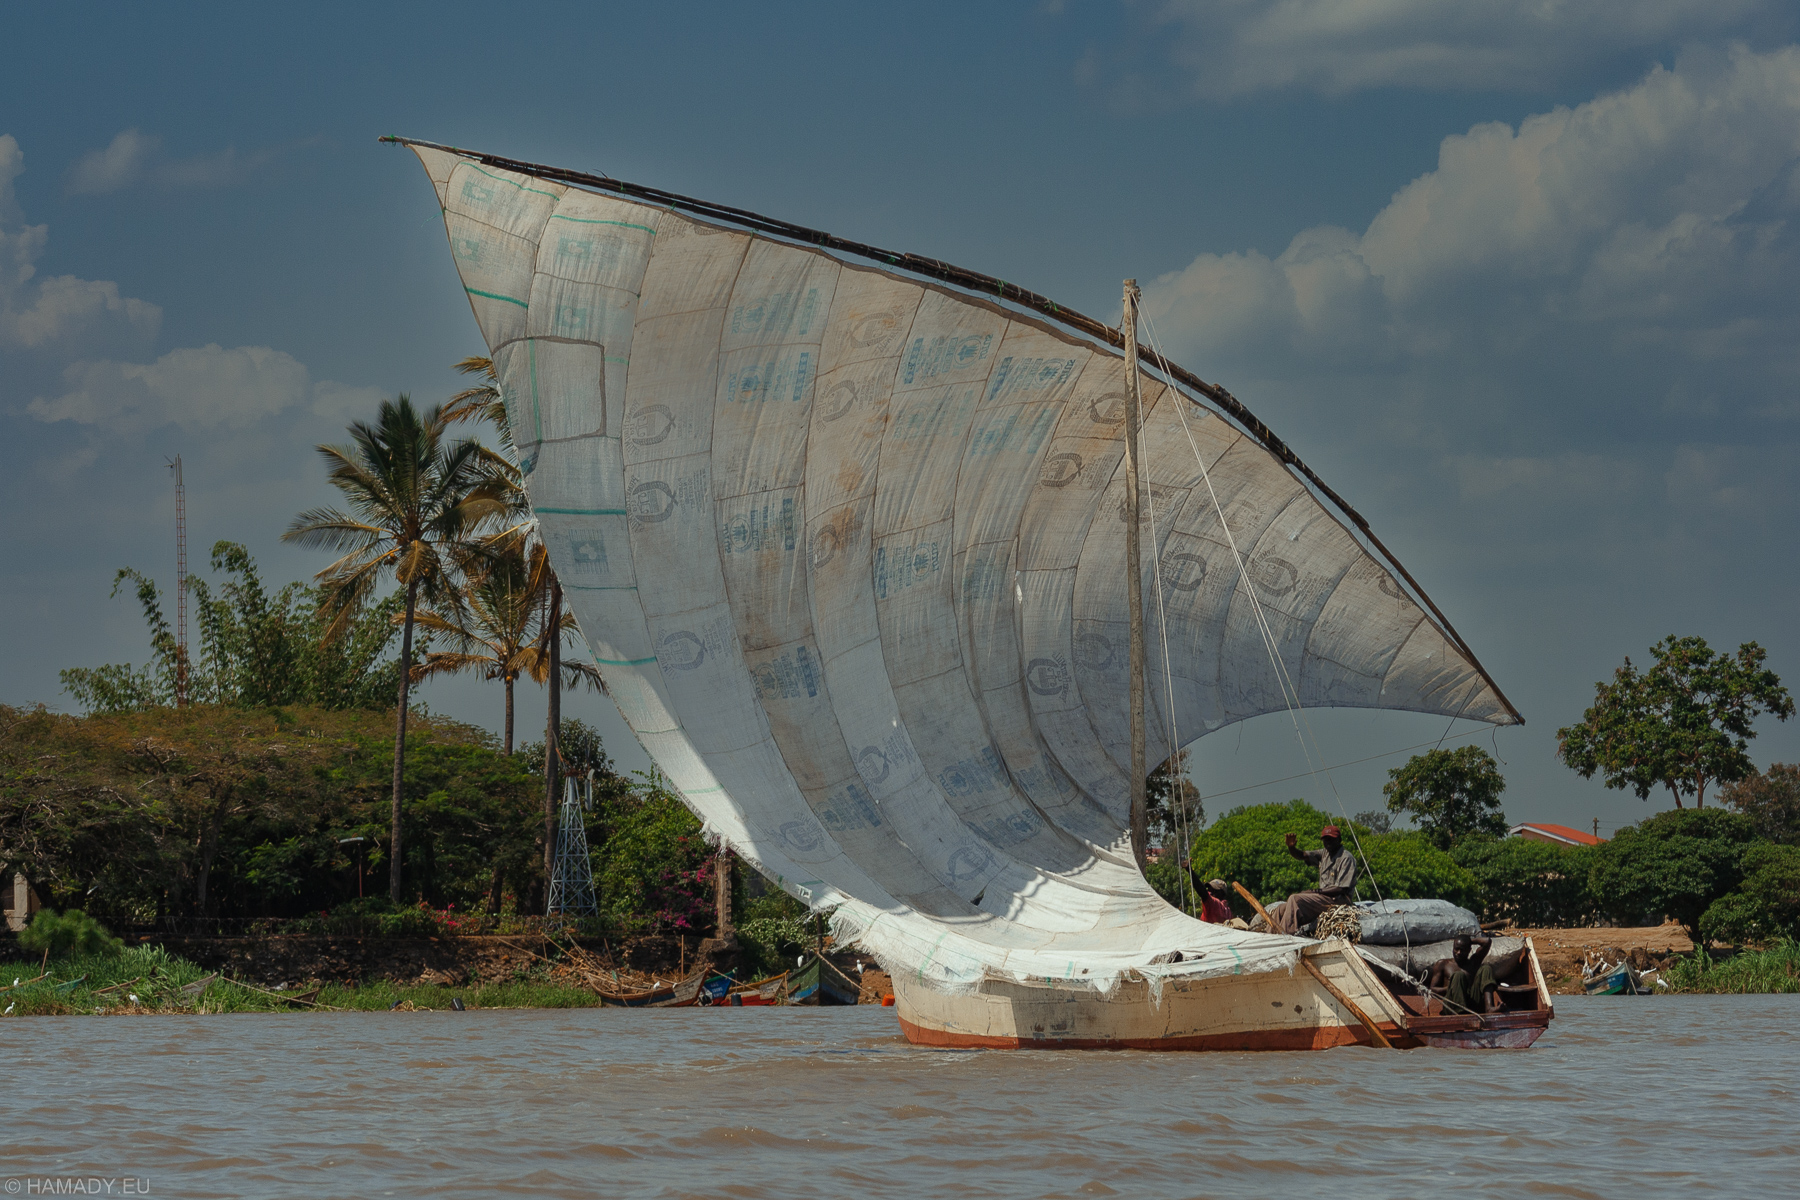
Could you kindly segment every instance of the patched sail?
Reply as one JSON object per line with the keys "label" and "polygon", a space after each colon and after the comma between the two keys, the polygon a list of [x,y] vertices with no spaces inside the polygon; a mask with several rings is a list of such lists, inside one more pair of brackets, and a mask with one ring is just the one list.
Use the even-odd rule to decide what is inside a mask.
{"label": "patched sail", "polygon": [[[966,987],[987,971],[1111,983],[1126,966],[1164,974],[1264,969],[1292,961],[1294,941],[1203,926],[1162,903],[1135,869],[1128,848],[1126,613],[1122,455],[1124,360],[1115,349],[980,297],[658,204],[569,185],[463,153],[412,143],[435,186],[462,281],[496,367],[533,510],[588,645],[626,721],[687,802],[743,855],[806,901],[838,906],[838,921],[885,960],[941,987]],[[1160,595],[1170,654],[1149,656],[1149,762],[1161,762],[1172,745],[1288,703],[1396,708],[1512,724],[1516,714],[1457,640],[1278,455],[1235,420],[1163,383],[1145,380],[1146,532],[1155,527],[1145,603]],[[1149,967],[1175,949],[1183,963]]]}

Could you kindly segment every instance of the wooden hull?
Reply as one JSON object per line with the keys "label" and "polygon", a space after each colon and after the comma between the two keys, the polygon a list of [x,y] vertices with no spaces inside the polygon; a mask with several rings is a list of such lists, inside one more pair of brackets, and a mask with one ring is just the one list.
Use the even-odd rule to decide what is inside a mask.
{"label": "wooden hull", "polygon": [[787,987],[787,1002],[791,1004],[818,1006],[854,1006],[859,1000],[859,990],[856,983],[824,959],[815,957],[791,975]]}
{"label": "wooden hull", "polygon": [[1553,1016],[1548,1006],[1485,1017],[1414,1015],[1383,985],[1372,968],[1343,943],[1334,940],[1305,951],[1313,972],[1303,964],[1294,970],[1166,982],[1160,1004],[1153,1002],[1147,981],[1131,978],[1108,997],[1055,983],[988,979],[969,995],[946,995],[905,976],[894,977],[897,1014],[906,1039],[919,1045],[1018,1049],[1317,1050],[1383,1041],[1399,1047],[1503,1048],[1529,1046]]}
{"label": "wooden hull", "polygon": [[597,986],[590,985],[601,998],[602,1006],[643,1007],[689,1007],[699,1003],[706,972],[701,970],[674,984],[634,993],[622,993],[609,991]]}

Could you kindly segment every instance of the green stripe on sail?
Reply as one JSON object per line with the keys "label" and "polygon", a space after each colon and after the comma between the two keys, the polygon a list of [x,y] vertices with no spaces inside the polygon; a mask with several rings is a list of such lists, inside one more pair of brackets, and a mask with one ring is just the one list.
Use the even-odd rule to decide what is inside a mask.
{"label": "green stripe on sail", "polygon": [[917,978],[920,982],[924,981],[926,969],[934,958],[943,941],[947,938],[950,931],[946,930],[938,938],[917,969]]}
{"label": "green stripe on sail", "polygon": [[576,218],[560,214],[552,214],[550,219],[559,219],[575,223],[598,224],[605,224],[641,230],[654,236],[656,232],[653,228],[630,222],[604,219],[592,219]]}
{"label": "green stripe on sail", "polygon": [[533,409],[534,427],[537,442],[541,444],[543,440],[542,424],[538,393],[535,355],[536,351],[536,340],[528,338],[527,343]]}
{"label": "green stripe on sail", "polygon": [[573,508],[551,507],[538,507],[534,510],[539,513],[574,515],[628,515],[627,510],[620,508]]}
{"label": "green stripe on sail", "polygon": [[529,308],[528,302],[514,297],[484,291],[465,286],[465,291],[470,294],[513,304],[523,307]]}
{"label": "green stripe on sail", "polygon": [[595,662],[606,665],[641,665],[651,663],[656,661],[655,655],[650,657],[633,660],[613,660],[595,657]]}
{"label": "green stripe on sail", "polygon": [[519,189],[555,199],[561,199],[557,194],[542,190],[529,187],[516,181],[492,174],[474,163],[465,160],[466,164],[484,176],[499,182],[507,183]]}

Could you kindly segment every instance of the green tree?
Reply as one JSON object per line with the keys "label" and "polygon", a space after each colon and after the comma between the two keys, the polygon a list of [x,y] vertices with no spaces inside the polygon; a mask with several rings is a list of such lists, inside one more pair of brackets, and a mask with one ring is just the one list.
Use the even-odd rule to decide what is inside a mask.
{"label": "green tree", "polygon": [[1744,851],[1755,839],[1755,829],[1747,817],[1715,808],[1710,810],[1670,810],[1618,831],[1612,840],[1592,849],[1589,885],[1603,912],[1622,925],[1672,918],[1684,926],[1695,940],[1701,940],[1700,918],[1717,899],[1735,890],[1742,880]]}
{"label": "green tree", "polygon": [[[23,870],[51,906],[80,905],[113,923],[136,926],[200,917],[290,917],[334,906],[357,896],[355,858],[339,839],[365,836],[375,848],[368,865],[378,872],[385,862],[380,836],[388,826],[390,729],[387,713],[192,705],[85,717],[0,707],[0,857],[8,868]],[[497,892],[496,873],[517,893],[538,888],[534,775],[529,763],[502,754],[492,734],[418,710],[409,724],[405,779],[407,878],[418,896],[468,907]]]}
{"label": "green tree", "polygon": [[1559,757],[1586,779],[1600,773],[1607,788],[1634,790],[1642,800],[1657,786],[1667,787],[1680,810],[1683,796],[1693,796],[1696,808],[1703,808],[1707,785],[1735,783],[1756,770],[1746,751],[1756,717],[1767,712],[1784,721],[1794,713],[1794,702],[1776,674],[1765,667],[1766,652],[1755,642],[1743,643],[1735,655],[1715,653],[1702,638],[1670,636],[1651,648],[1653,666],[1640,673],[1628,657],[1611,682],[1597,683],[1595,703],[1586,710],[1581,722],[1558,730]]}
{"label": "green tree", "polygon": [[1700,931],[1708,939],[1740,944],[1781,939],[1800,940],[1800,847],[1763,842],[1751,844],[1745,851],[1741,863],[1743,880],[1737,889],[1713,901],[1700,918]]}
{"label": "green tree", "polygon": [[1362,834],[1361,839],[1367,870],[1367,881],[1360,886],[1363,898],[1372,898],[1376,889],[1386,899],[1442,899],[1475,911],[1480,909],[1480,889],[1474,877],[1421,831],[1402,831],[1385,835]]}
{"label": "green tree", "polygon": [[[511,490],[512,501],[521,513],[528,509],[522,473],[512,460],[516,457],[504,401],[491,357],[469,356],[454,365],[461,374],[477,376],[477,383],[453,396],[443,411],[444,422],[485,421],[494,426],[505,456],[495,456],[496,470]],[[546,739],[553,744],[561,725],[561,695],[565,682],[571,687],[583,679],[598,690],[605,690],[598,671],[589,664],[570,665],[564,662],[561,653],[566,635],[576,631],[574,617],[566,611],[562,586],[553,569],[546,564],[543,581],[548,594],[547,610],[559,614],[554,622],[546,620],[541,624],[538,650],[544,659],[538,680],[549,684]],[[543,826],[544,871],[551,874],[559,807],[559,771],[564,756],[559,753],[546,756],[544,763]],[[558,636],[549,636],[553,624]]]}
{"label": "green tree", "polygon": [[[398,664],[386,654],[397,633],[392,620],[400,600],[392,595],[359,614],[342,636],[323,643],[317,592],[292,582],[270,597],[262,583],[254,561],[242,545],[222,540],[212,548],[211,566],[226,575],[216,593],[202,576],[189,576],[199,638],[198,653],[189,661],[188,696],[191,703],[255,707],[297,704],[333,708],[385,708],[394,693]],[[126,663],[63,670],[64,688],[90,713],[126,712],[173,704],[181,651],[163,613],[160,593],[154,582],[129,567],[116,575],[113,594],[132,583],[151,635],[152,662],[139,670]]]}
{"label": "green tree", "polygon": [[[505,686],[504,748],[511,755],[514,745],[515,683],[522,676],[542,684],[548,679],[552,660],[542,628],[549,609],[551,576],[547,553],[540,542],[526,546],[515,541],[490,557],[463,589],[461,612],[422,608],[416,618],[419,625],[449,642],[450,650],[425,654],[413,670],[414,682],[436,675],[475,671]],[[564,686],[573,687],[584,681],[597,689],[602,685],[597,667],[577,661],[559,662]],[[560,618],[564,640],[578,632],[573,615],[565,608]]]}
{"label": "green tree", "polygon": [[594,849],[596,896],[603,914],[645,933],[710,933],[715,925],[714,888],[719,857],[706,843],[700,822],[681,802],[655,770],[631,784],[615,776],[596,787],[597,810],[589,816],[589,839]]}
{"label": "green tree", "polygon": [[124,950],[123,940],[111,935],[100,922],[80,909],[70,909],[60,914],[48,909],[41,909],[18,938],[19,946],[29,953],[41,953],[55,958],[116,956]]}
{"label": "green tree", "polygon": [[1186,774],[1187,752],[1181,751],[1162,762],[1146,779],[1146,817],[1151,841],[1163,848],[1161,855],[1148,866],[1146,877],[1160,894],[1177,908],[1190,909],[1195,901],[1181,865],[1188,861],[1193,839],[1204,823],[1204,809],[1199,792]]}
{"label": "green tree", "polygon": [[446,424],[467,421],[486,421],[494,426],[505,450],[513,452],[510,430],[503,398],[498,385],[497,375],[491,358],[484,356],[468,356],[454,365],[459,373],[479,377],[474,385],[453,395],[442,411]]}
{"label": "green tree", "polygon": [[1590,925],[1600,913],[1588,884],[1592,854],[1590,847],[1570,847],[1516,837],[1476,837],[1463,838],[1451,850],[1452,858],[1473,876],[1480,892],[1479,912],[1486,921],[1505,919],[1523,927],[1576,927]]}
{"label": "green tree", "polygon": [[350,445],[317,447],[329,466],[329,481],[342,492],[349,509],[315,508],[296,517],[283,539],[341,552],[341,557],[317,575],[325,595],[320,611],[326,620],[326,641],[340,636],[370,600],[380,579],[391,574],[404,590],[400,660],[393,753],[389,899],[400,904],[404,860],[402,818],[405,743],[415,617],[422,597],[438,611],[461,609],[454,574],[472,557],[474,538],[483,526],[505,520],[516,512],[514,493],[487,453],[473,440],[446,441],[441,407],[419,413],[405,395],[382,403],[375,423],[353,422]]}
{"label": "green tree", "polygon": [[1447,849],[1464,837],[1475,834],[1503,836],[1508,828],[1499,801],[1506,784],[1493,757],[1480,747],[1466,745],[1455,750],[1436,749],[1411,758],[1405,765],[1389,770],[1389,781],[1383,788],[1390,813],[1412,815],[1439,849]]}
{"label": "green tree", "polygon": [[1722,804],[1750,818],[1761,836],[1771,841],[1793,845],[1800,844],[1800,765],[1776,763],[1763,772],[1728,785],[1720,791],[1719,799]]}

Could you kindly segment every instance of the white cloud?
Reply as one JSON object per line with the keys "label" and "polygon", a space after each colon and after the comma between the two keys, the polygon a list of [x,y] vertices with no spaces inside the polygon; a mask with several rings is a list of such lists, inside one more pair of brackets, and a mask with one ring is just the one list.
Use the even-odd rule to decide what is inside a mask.
{"label": "white cloud", "polygon": [[160,329],[161,309],[152,303],[122,296],[116,283],[65,276],[37,279],[36,262],[49,242],[47,225],[24,225],[13,182],[24,169],[22,152],[12,135],[0,135],[0,348],[34,349],[62,343],[124,340],[136,344],[147,344]]}
{"label": "white cloud", "polygon": [[1800,203],[1800,46],[1775,52],[1688,56],[1674,70],[1654,69],[1633,88],[1529,118],[1517,129],[1495,122],[1442,141],[1437,168],[1403,187],[1359,235],[1334,226],[1305,230],[1275,259],[1256,253],[1206,254],[1147,288],[1146,307],[1162,335],[1203,372],[1234,369],[1266,375],[1419,368],[1444,379],[1539,379],[1544,371],[1605,370],[1635,389],[1655,378],[1658,411],[1773,411],[1790,404],[1800,373],[1800,241],[1796,240]]}
{"label": "white cloud", "polygon": [[231,186],[244,182],[253,172],[273,160],[271,151],[241,156],[233,147],[213,154],[180,159],[166,158],[162,152],[162,140],[133,128],[120,132],[106,148],[88,152],[70,168],[66,189],[72,194],[104,194],[142,183],[165,188],[202,188]]}
{"label": "white cloud", "polygon": [[1792,16],[1773,0],[1468,0],[1165,0],[1156,22],[1176,32],[1169,51],[1200,95],[1218,97],[1290,88],[1337,94],[1378,87],[1516,91],[1542,90],[1606,60],[1636,54],[1645,59],[1692,40],[1788,28]]}
{"label": "white cloud", "polygon": [[70,169],[67,189],[73,194],[97,194],[116,190],[136,181],[142,174],[147,163],[160,149],[160,138],[147,136],[134,128],[120,132],[106,149],[92,151],[85,155]]}
{"label": "white cloud", "polygon": [[321,417],[336,418],[373,409],[381,394],[376,389],[353,387],[329,381],[313,381],[306,367],[285,352],[259,346],[227,348],[213,344],[174,350],[151,363],[92,361],[73,363],[64,372],[66,391],[55,398],[35,398],[26,409],[41,422],[67,421],[128,434],[170,424],[192,430],[211,428],[242,430],[290,409],[305,408]]}

